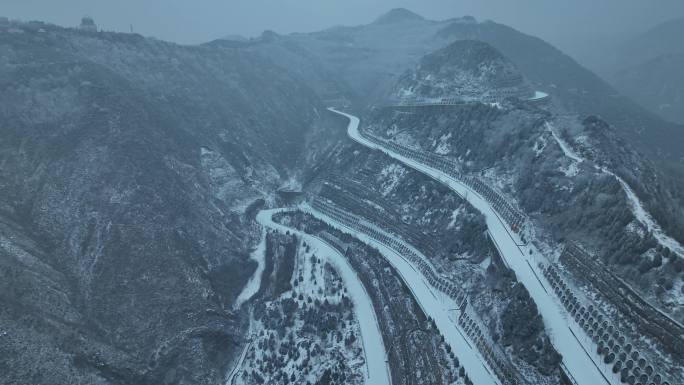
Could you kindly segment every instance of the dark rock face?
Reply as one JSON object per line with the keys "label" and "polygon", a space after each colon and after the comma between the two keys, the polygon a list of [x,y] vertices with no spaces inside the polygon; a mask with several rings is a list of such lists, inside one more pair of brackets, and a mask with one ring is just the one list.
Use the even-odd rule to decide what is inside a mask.
{"label": "dark rock face", "polygon": [[44,34],[25,27],[22,33],[0,34],[0,82],[2,89],[0,116],[0,303],[0,365],[8,383],[204,383],[219,382],[241,336],[240,313],[231,313],[231,305],[256,266],[246,258],[254,235],[244,215],[244,208],[279,184],[297,162],[305,133],[314,125],[317,99],[280,69],[259,56],[235,49],[184,47],[123,34],[89,34],[47,26]]}

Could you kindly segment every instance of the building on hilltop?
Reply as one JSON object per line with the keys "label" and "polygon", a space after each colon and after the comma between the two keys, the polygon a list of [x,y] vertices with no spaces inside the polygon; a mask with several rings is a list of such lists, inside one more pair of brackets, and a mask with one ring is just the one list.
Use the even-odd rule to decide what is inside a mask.
{"label": "building on hilltop", "polygon": [[97,32],[97,27],[94,21],[91,17],[86,16],[82,18],[80,26],[80,30],[91,32]]}

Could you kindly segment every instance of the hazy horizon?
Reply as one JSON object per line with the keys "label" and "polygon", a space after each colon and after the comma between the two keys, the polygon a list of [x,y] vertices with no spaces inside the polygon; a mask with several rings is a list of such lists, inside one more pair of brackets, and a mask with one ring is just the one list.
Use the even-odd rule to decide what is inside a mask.
{"label": "hazy horizon", "polygon": [[324,2],[309,0],[292,1],[260,0],[229,3],[217,0],[205,0],[200,5],[182,0],[148,0],[142,3],[132,0],[123,0],[115,2],[76,0],[65,0],[56,5],[46,0],[4,0],[0,8],[0,15],[22,20],[40,20],[64,26],[76,26],[84,15],[92,16],[101,29],[128,33],[131,25],[136,33],[185,44],[198,44],[229,35],[257,36],[265,30],[272,30],[282,34],[315,31],[338,25],[356,25],[369,23],[392,8],[406,8],[429,19],[439,20],[470,15],[480,20],[493,20],[544,39],[564,50],[579,50],[587,39],[612,39],[645,30],[667,20],[684,17],[684,1],[664,0],[656,3],[633,0],[607,0],[597,4],[589,0],[579,0],[571,3],[543,0],[522,0],[513,4],[505,0],[476,1],[432,0],[428,1],[408,0],[383,0],[371,2],[359,0]]}

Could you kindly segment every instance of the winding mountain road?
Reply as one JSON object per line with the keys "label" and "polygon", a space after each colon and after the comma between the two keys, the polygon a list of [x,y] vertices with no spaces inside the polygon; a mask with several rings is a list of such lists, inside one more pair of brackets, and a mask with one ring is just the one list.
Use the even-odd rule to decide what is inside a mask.
{"label": "winding mountain road", "polygon": [[520,246],[522,242],[518,235],[510,231],[505,223],[485,199],[466,185],[446,174],[436,169],[382,147],[366,139],[359,131],[360,120],[355,116],[330,108],[331,112],[347,117],[349,121],[347,132],[350,138],[363,146],[380,151],[408,166],[444,184],[466,200],[484,215],[491,236],[506,262],[515,272],[518,279],[527,289],[537,305],[553,344],[563,357],[563,363],[578,385],[617,385],[619,382],[601,362],[595,362],[590,353],[593,349],[590,344],[583,344],[571,327],[573,323],[557,298],[545,288],[543,275],[534,258],[539,252],[532,245]]}
{"label": "winding mountain road", "polygon": [[292,209],[282,209],[261,210],[256,218],[261,225],[283,233],[288,232],[293,233],[305,240],[320,258],[327,260],[332,264],[341,276],[354,307],[354,312],[359,322],[361,338],[365,355],[366,365],[366,385],[392,385],[387,356],[378,321],[371,300],[362,283],[345,257],[325,241],[317,237],[283,225],[273,221],[273,215],[283,212],[292,211]]}
{"label": "winding mountain road", "polygon": [[[346,225],[323,213],[308,206],[304,205],[300,209],[335,228],[356,238],[364,243],[377,249],[390,264],[397,270],[425,314],[433,319],[437,327],[453,350],[474,384],[481,385],[500,385],[501,383],[486,363],[484,358],[474,345],[474,341],[469,341],[464,332],[458,325],[459,305],[453,299],[436,289],[429,283],[429,278],[421,273],[419,267],[407,259],[394,249],[378,241],[371,236]],[[380,229],[375,230],[390,238],[392,236]]]}

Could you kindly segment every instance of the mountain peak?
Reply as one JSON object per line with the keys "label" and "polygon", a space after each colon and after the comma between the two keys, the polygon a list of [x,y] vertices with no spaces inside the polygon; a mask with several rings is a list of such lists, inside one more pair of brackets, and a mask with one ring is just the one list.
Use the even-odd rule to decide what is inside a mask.
{"label": "mountain peak", "polygon": [[442,66],[446,66],[456,65],[465,70],[472,71],[478,70],[480,66],[484,64],[489,65],[495,62],[508,62],[508,59],[503,56],[499,51],[487,43],[477,40],[457,40],[444,48],[433,53],[425,56],[422,61],[422,66],[437,72]]}
{"label": "mountain peak", "polygon": [[247,42],[249,39],[241,35],[237,34],[230,34],[232,35],[227,35],[220,39],[223,40],[240,42]]}
{"label": "mountain peak", "polygon": [[423,17],[407,9],[403,8],[396,8],[391,10],[387,13],[379,17],[374,23],[377,24],[387,24],[404,22],[409,21],[421,21],[425,20]]}
{"label": "mountain peak", "polygon": [[459,40],[442,49],[423,57],[418,67],[401,77],[391,97],[398,100],[416,98],[422,99],[447,98],[455,98],[464,101],[499,101],[508,97],[529,98],[531,91],[525,82],[523,77],[513,63],[492,46],[484,42],[475,40]]}

